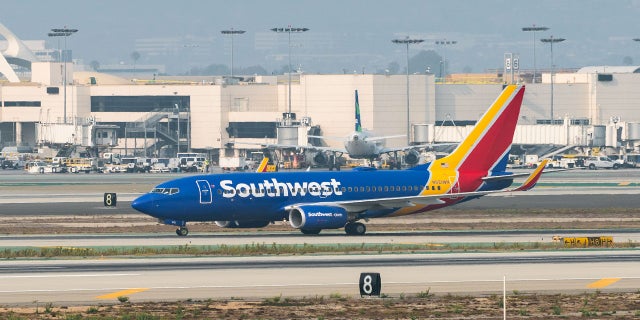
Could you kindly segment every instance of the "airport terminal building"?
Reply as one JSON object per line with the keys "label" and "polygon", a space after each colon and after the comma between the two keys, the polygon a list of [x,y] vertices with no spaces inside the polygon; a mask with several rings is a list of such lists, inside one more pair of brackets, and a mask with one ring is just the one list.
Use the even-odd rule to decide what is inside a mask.
{"label": "airport terminal building", "polygon": [[[176,152],[194,151],[213,155],[259,148],[245,143],[269,143],[280,142],[304,145],[308,143],[307,134],[344,137],[354,129],[354,94],[358,91],[363,127],[382,135],[403,135],[409,132],[409,137],[388,139],[387,146],[436,142],[455,142],[461,139],[502,90],[503,83],[486,83],[438,81],[433,74],[394,75],[390,74],[339,74],[323,75],[298,73],[290,75],[266,76],[178,78],[160,78],[145,80],[130,80],[102,73],[77,71],[71,61],[42,61],[7,49],[0,58],[0,70],[5,78],[0,83],[0,145],[5,146],[28,146],[42,150],[71,144],[99,151],[141,156],[175,156]],[[545,146],[542,150],[556,150],[565,146],[592,148],[608,148],[613,152],[637,153],[640,145],[640,67],[588,67],[575,72],[555,74],[553,84],[549,74],[543,74],[541,83],[528,83],[514,143],[523,146]],[[19,77],[6,67],[17,61],[29,66],[29,71]],[[325,140],[328,145],[341,146],[339,141]]]}

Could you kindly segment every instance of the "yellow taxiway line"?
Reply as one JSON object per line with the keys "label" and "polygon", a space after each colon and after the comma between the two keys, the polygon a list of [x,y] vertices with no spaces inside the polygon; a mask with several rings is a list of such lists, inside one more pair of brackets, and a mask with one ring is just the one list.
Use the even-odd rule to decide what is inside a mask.
{"label": "yellow taxiway line", "polygon": [[596,289],[603,288],[615,283],[622,279],[619,278],[604,278],[587,285],[587,288],[591,288]]}
{"label": "yellow taxiway line", "polygon": [[121,296],[126,296],[128,295],[146,291],[150,289],[147,288],[131,288],[133,289],[129,289],[115,292],[95,297],[97,298],[95,299],[100,299],[104,300],[109,299],[116,299]]}

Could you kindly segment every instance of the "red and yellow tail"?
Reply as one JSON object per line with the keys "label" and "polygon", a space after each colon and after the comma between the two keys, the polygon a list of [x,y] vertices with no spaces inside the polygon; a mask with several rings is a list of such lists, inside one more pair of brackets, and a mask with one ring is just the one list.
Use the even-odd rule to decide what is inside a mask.
{"label": "red and yellow tail", "polygon": [[508,85],[480,119],[470,133],[451,154],[432,163],[429,169],[431,173],[432,179],[448,180],[449,193],[469,192],[479,190],[482,185],[482,178],[488,176],[505,171],[508,158],[525,90],[525,86],[517,85]]}
{"label": "red and yellow tail", "polygon": [[507,158],[512,142],[525,90],[525,86],[508,85],[480,119],[470,133],[451,154],[437,161],[439,166],[443,168],[455,169],[460,172],[476,172],[503,171],[506,166],[506,160],[502,163],[503,159]]}

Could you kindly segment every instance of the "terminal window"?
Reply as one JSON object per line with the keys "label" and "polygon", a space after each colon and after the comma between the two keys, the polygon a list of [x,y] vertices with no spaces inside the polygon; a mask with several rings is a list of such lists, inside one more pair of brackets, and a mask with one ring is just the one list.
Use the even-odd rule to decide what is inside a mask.
{"label": "terminal window", "polygon": [[276,122],[230,122],[227,131],[230,137],[241,138],[276,138]]}
{"label": "terminal window", "polygon": [[190,96],[184,96],[175,95],[171,96],[91,96],[91,112],[164,112],[175,111],[176,105],[182,113],[190,110]]}
{"label": "terminal window", "polygon": [[41,107],[41,101],[4,101],[4,107]]}

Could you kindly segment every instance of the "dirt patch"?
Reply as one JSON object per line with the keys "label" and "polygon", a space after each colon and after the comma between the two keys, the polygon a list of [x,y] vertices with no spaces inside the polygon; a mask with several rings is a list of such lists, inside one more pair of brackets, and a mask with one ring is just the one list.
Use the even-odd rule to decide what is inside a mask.
{"label": "dirt patch", "polygon": [[[43,306],[26,308],[0,308],[1,318],[20,319],[80,319],[84,318],[99,319],[123,318],[128,319],[305,319],[502,319],[502,295],[481,296],[432,295],[425,292],[412,295],[401,295],[393,297],[373,298],[346,297],[334,294],[328,297],[297,298],[273,297],[259,301],[239,300],[216,300],[196,301],[125,303],[114,305],[100,305],[67,307],[48,304]],[[595,291],[581,294],[536,294],[508,293],[507,302],[507,318],[512,319],[548,319],[552,318],[567,319],[601,318],[636,319],[640,316],[640,292],[628,293],[604,293]]]}

